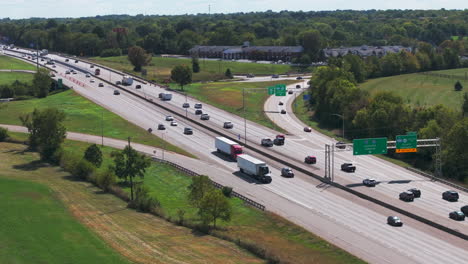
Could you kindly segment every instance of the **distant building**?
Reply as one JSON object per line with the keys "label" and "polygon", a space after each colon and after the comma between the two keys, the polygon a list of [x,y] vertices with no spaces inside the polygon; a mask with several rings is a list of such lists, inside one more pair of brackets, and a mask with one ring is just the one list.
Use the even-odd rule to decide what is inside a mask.
{"label": "distant building", "polygon": [[235,59],[236,60],[244,59],[248,60],[285,61],[283,62],[289,61],[300,56],[304,50],[302,46],[250,46],[250,42],[244,42],[244,45],[240,46],[202,46],[198,45],[189,50],[191,56],[196,56],[202,58],[221,58],[227,60]]}
{"label": "distant building", "polygon": [[361,57],[365,57],[374,56],[381,57],[386,55],[390,53],[397,53],[403,50],[410,52],[413,50],[409,47],[397,46],[370,46],[362,45],[364,46],[352,47],[328,48],[324,49],[323,52],[326,57],[333,57],[344,56],[348,54],[352,54],[357,55]]}

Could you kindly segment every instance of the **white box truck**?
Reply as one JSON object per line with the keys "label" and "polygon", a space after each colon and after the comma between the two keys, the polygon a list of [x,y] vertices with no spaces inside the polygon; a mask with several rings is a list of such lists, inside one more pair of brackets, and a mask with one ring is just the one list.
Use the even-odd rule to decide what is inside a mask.
{"label": "white box truck", "polygon": [[230,156],[232,159],[236,160],[238,155],[242,154],[243,153],[242,148],[240,145],[235,142],[224,137],[216,137],[215,140],[215,146],[217,150],[217,152],[223,153]]}
{"label": "white box truck", "polygon": [[124,75],[122,81],[122,85],[132,85],[133,81],[133,78],[127,75]]}
{"label": "white box truck", "polygon": [[258,180],[263,183],[271,183],[272,180],[269,169],[266,163],[251,156],[246,154],[242,154],[242,155],[237,156],[237,164],[240,169],[240,172],[244,173]]}

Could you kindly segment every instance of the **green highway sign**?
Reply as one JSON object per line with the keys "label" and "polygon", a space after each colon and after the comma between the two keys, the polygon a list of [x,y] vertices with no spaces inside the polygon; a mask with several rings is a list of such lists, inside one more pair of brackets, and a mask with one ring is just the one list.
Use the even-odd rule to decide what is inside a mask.
{"label": "green highway sign", "polygon": [[268,95],[272,95],[275,94],[275,87],[273,86],[269,87],[268,88]]}
{"label": "green highway sign", "polygon": [[275,96],[286,96],[286,86],[284,85],[276,85],[275,88]]}
{"label": "green highway sign", "polygon": [[359,155],[380,154],[386,154],[387,152],[387,138],[367,138],[365,139],[354,139],[353,142],[353,155]]}
{"label": "green highway sign", "polygon": [[396,149],[413,149],[417,147],[417,135],[415,134],[409,134],[405,135],[397,135],[396,138]]}

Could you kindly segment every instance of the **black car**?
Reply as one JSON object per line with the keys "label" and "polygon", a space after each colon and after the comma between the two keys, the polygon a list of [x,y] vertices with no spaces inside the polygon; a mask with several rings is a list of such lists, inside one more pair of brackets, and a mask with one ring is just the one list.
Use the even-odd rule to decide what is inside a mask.
{"label": "black car", "polygon": [[370,187],[375,187],[376,185],[376,180],[374,179],[367,179],[369,178],[363,180],[363,185]]}
{"label": "black car", "polygon": [[301,80],[304,79],[300,76],[299,76],[295,79],[297,80]]}
{"label": "black car", "polygon": [[190,106],[190,104],[188,103],[183,103],[182,107],[185,108],[189,108]]}
{"label": "black car", "polygon": [[75,63],[78,63],[80,61],[76,60],[75,59]]}
{"label": "black car", "polygon": [[356,168],[352,163],[343,163],[341,166],[341,170],[347,172],[355,172]]}
{"label": "black car", "polygon": [[195,111],[195,115],[202,115],[203,114],[202,110],[198,109]]}
{"label": "black car", "polygon": [[262,146],[271,147],[273,146],[273,141],[271,139],[267,138],[263,138],[261,141],[261,144]]}
{"label": "black car", "polygon": [[468,215],[468,205],[461,207],[460,211],[461,211],[466,215]]}
{"label": "black car", "polygon": [[201,120],[209,120],[210,118],[210,116],[209,115],[205,113],[206,114],[202,114],[200,117]]}
{"label": "black car", "polygon": [[281,114],[286,114],[286,110],[282,109],[281,112]]}
{"label": "black car", "polygon": [[194,108],[197,109],[202,109],[202,104],[200,103],[195,103]]}
{"label": "black car", "polygon": [[285,104],[281,101],[280,100],[279,105],[283,105]]}
{"label": "black car", "polygon": [[404,201],[409,202],[414,201],[414,194],[412,192],[406,191],[407,192],[403,192],[399,194],[399,199]]}
{"label": "black car", "polygon": [[293,90],[288,90],[288,94],[293,94]]}
{"label": "black car", "polygon": [[392,226],[402,226],[403,224],[399,217],[395,216],[389,216],[387,219],[387,224],[391,225]]}
{"label": "black car", "polygon": [[421,197],[421,191],[419,189],[415,188],[412,188],[407,191],[413,193],[414,197],[417,198]]}
{"label": "black car", "polygon": [[228,121],[229,122],[224,122],[223,127],[223,128],[228,129],[232,129],[233,127],[233,123]]}
{"label": "black car", "polygon": [[118,90],[114,90],[114,95],[120,95],[120,92]]}
{"label": "black car", "polygon": [[141,87],[141,85],[136,85],[136,89],[140,89]]}
{"label": "black car", "polygon": [[454,201],[454,202],[458,201],[459,197],[458,193],[455,191],[449,190],[451,191],[447,191],[442,194],[442,198],[445,200],[450,201]]}
{"label": "black car", "polygon": [[465,214],[463,212],[459,211],[454,211],[449,213],[449,218],[454,219],[452,220],[463,221],[465,218]]}
{"label": "black car", "polygon": [[186,127],[184,129],[184,134],[188,135],[192,135],[193,133],[193,132],[192,128]]}
{"label": "black car", "polygon": [[166,129],[164,124],[159,124],[158,126],[158,130],[165,130]]}
{"label": "black car", "polygon": [[297,87],[298,89],[302,87],[300,85],[296,85],[296,89]]}
{"label": "black car", "polygon": [[98,87],[99,86],[100,87],[104,87],[104,84],[103,83],[99,83]]}
{"label": "black car", "polygon": [[69,62],[69,59],[66,59],[65,62]]}

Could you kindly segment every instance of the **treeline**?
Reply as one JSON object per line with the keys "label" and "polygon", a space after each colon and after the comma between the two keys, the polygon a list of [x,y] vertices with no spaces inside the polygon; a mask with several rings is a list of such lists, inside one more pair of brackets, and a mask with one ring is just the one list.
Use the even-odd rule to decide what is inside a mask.
{"label": "treeline", "polygon": [[[378,137],[386,137],[390,140],[394,140],[396,135],[402,135],[410,131],[416,131],[419,138],[441,138],[442,142],[443,170],[444,175],[462,181],[468,178],[468,151],[464,147],[468,142],[468,94],[464,93],[464,102],[460,111],[455,111],[442,105],[438,105],[427,107],[411,107],[400,97],[390,92],[379,92],[372,96],[367,92],[358,88],[356,79],[348,67],[339,67],[332,65],[317,68],[313,74],[310,88],[311,98],[309,105],[314,111],[313,118],[317,120],[321,126],[331,128],[341,128],[342,122],[335,114],[344,116],[346,136],[347,139]],[[389,153],[389,155],[400,158],[413,157],[410,162],[424,169],[433,169],[429,165],[435,150],[420,149],[417,154],[401,154]]]}
{"label": "treeline", "polygon": [[32,97],[42,98],[47,97],[49,93],[54,91],[58,89],[57,83],[49,76],[49,72],[44,69],[39,69],[39,71],[34,74],[33,80],[31,84],[17,80],[9,85],[0,85],[0,98],[13,98],[19,100],[29,99]]}
{"label": "treeline", "polygon": [[[106,56],[126,54],[128,46],[138,45],[155,54],[171,53],[186,54],[191,47],[198,44],[217,45],[239,45],[244,41],[249,41],[254,45],[302,45],[306,50],[304,60],[322,60],[321,48],[328,47],[370,45],[378,46],[387,45],[415,46],[421,40],[437,47],[453,37],[461,40],[468,35],[468,10],[395,10],[379,11],[375,10],[361,11],[342,11],[298,12],[287,11],[275,12],[270,11],[262,12],[206,15],[208,14],[169,16],[151,16],[139,15],[135,16],[119,15],[101,16],[85,18],[47,19],[36,18],[16,20],[4,19],[0,20],[0,34],[5,42],[27,47],[37,44],[41,48],[78,55],[91,56],[101,55]],[[122,27],[125,31],[113,30]],[[466,48],[466,38],[462,41]]]}

